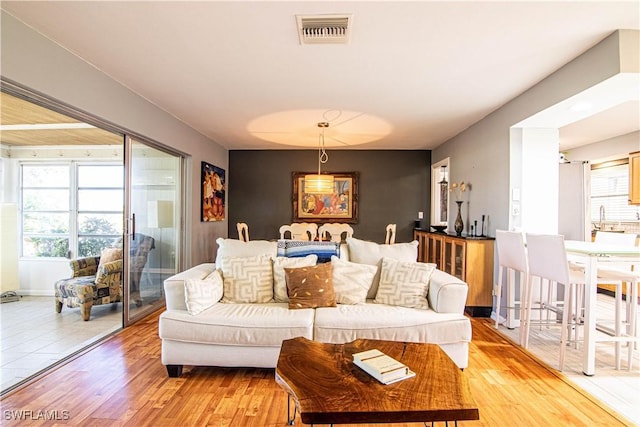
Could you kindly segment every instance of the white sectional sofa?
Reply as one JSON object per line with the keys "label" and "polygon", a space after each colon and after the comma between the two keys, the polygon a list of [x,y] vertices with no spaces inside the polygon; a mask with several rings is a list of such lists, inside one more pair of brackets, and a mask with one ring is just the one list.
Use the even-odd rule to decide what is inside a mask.
{"label": "white sectional sofa", "polygon": [[[382,245],[351,238],[337,247],[339,257],[332,257],[330,273],[337,303],[315,308],[295,308],[293,295],[288,302],[286,287],[304,263],[314,272],[315,254],[286,259],[278,256],[278,242],[258,241],[242,242],[230,239],[218,239],[219,248],[215,263],[202,264],[168,278],[164,283],[166,307],[159,320],[159,334],[162,341],[162,363],[166,365],[170,377],[180,376],[183,365],[238,367],[275,367],[283,340],[301,336],[326,343],[345,343],[360,338],[431,343],[438,344],[461,369],[468,366],[468,346],[471,339],[471,321],[463,314],[468,288],[466,283],[428,264],[417,263],[417,242]],[[272,286],[271,293],[246,295],[240,292],[235,277],[246,273],[251,286],[259,287]],[[382,293],[390,289],[397,293],[390,296]],[[284,271],[284,267],[299,269]]]}

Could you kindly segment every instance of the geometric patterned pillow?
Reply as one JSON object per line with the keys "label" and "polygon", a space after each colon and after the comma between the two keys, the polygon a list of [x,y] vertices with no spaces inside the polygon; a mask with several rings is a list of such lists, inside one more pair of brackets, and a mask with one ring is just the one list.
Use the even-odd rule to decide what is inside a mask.
{"label": "geometric patterned pillow", "polygon": [[208,308],[216,304],[222,298],[223,292],[223,280],[219,270],[215,270],[202,280],[192,279],[185,280],[185,301],[188,312],[192,315],[196,315]]}
{"label": "geometric patterned pillow", "polygon": [[289,300],[287,292],[286,278],[284,268],[293,268],[313,266],[316,265],[318,259],[317,255],[314,254],[299,258],[277,257],[273,260],[273,271],[274,281],[273,285],[274,293],[274,302],[288,302]]}
{"label": "geometric patterned pillow", "polygon": [[244,258],[232,257],[224,257],[221,261],[224,287],[224,295],[222,301],[229,303],[264,303],[273,300],[273,271],[271,257],[268,255],[258,255]]}
{"label": "geometric patterned pillow", "polygon": [[415,262],[407,262],[399,261],[388,258],[383,258],[382,262],[379,287],[374,302],[391,305],[425,309],[429,308],[427,298],[426,300],[430,278],[436,267],[436,264],[431,264]]}
{"label": "geometric patterned pillow", "polygon": [[336,296],[336,302],[342,304],[354,304],[365,303],[367,295],[377,271],[377,267],[373,265],[361,264],[346,261],[334,256],[330,259],[333,271],[333,283]]}

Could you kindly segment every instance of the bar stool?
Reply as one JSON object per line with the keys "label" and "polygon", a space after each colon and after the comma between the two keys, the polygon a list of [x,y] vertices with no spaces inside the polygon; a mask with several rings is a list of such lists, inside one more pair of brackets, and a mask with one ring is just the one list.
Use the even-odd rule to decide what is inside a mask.
{"label": "bar stool", "polygon": [[579,325],[577,313],[573,309],[575,300],[576,290],[585,287],[585,279],[584,272],[569,269],[563,235],[534,234],[528,233],[526,235],[529,275],[528,283],[526,287],[526,301],[523,336],[525,349],[528,345],[528,340],[531,320],[533,277],[540,278],[540,287],[546,281],[552,290],[554,283],[564,287],[564,296],[561,304],[554,304],[548,296],[546,301],[540,301],[541,309],[550,311],[554,313],[562,313],[559,361],[559,371],[563,370],[565,351],[569,337],[569,329]]}
{"label": "bar stool", "polygon": [[[638,282],[640,277],[640,273],[613,263],[613,267],[599,265],[597,275],[599,284],[611,284],[615,286],[614,296],[615,300],[615,309],[613,334],[616,345],[615,350],[616,370],[621,368],[621,342],[630,340],[628,370],[632,370],[632,361],[633,351],[638,343],[637,327],[636,323],[637,315]],[[626,246],[636,246],[636,235],[632,233],[620,233],[597,231],[594,241],[603,244],[612,244]],[[622,296],[625,284],[627,284],[627,293],[625,315],[623,319],[623,311]],[[583,271],[584,265],[570,261],[570,268]],[[603,324],[597,324],[598,329],[605,333],[612,334]],[[622,330],[626,324],[626,331]]]}
{"label": "bar stool", "polygon": [[[516,325],[515,312],[517,304],[520,308],[519,313],[520,326],[519,335],[520,344],[524,346],[525,343],[522,324],[525,311],[526,291],[529,273],[527,262],[527,256],[522,232],[514,232],[502,230],[496,230],[496,240],[498,256],[498,280],[495,286],[494,291],[496,298],[496,319],[495,328],[499,327],[501,300],[503,280],[503,274],[505,274],[507,283],[506,292],[507,299],[506,306],[506,324],[507,328],[514,328]],[[516,300],[516,272],[519,276],[519,289],[518,296],[519,300]]]}
{"label": "bar stool", "polygon": [[[614,332],[616,369],[621,369],[621,346],[622,342],[628,342],[628,370],[632,370],[633,352],[639,340],[638,336],[637,325],[638,287],[640,280],[640,273],[629,270],[603,267],[598,269],[598,279],[604,281],[616,281],[615,310],[615,321]],[[627,299],[626,322],[623,322],[621,313],[622,311],[622,289],[623,283],[628,283],[631,292],[627,292]],[[626,331],[622,331],[622,327],[626,323]]]}

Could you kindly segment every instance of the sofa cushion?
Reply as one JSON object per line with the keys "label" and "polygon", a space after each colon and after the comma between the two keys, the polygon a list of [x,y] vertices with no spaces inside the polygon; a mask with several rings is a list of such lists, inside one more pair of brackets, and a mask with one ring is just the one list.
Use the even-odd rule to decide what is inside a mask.
{"label": "sofa cushion", "polygon": [[339,256],[340,250],[340,242],[308,241],[300,241],[296,240],[280,239],[277,243],[277,255],[285,257],[303,257],[312,254],[318,255],[318,263],[322,263],[330,261],[332,256]]}
{"label": "sofa cushion", "polygon": [[335,293],[333,287],[331,262],[310,267],[292,268],[285,268],[285,272],[289,299],[289,308],[294,309],[323,307],[328,307],[336,305]]}
{"label": "sofa cushion", "polygon": [[364,264],[360,264],[346,261],[333,256],[331,262],[333,272],[332,274],[334,289],[336,296],[336,302],[340,304],[353,304],[364,303],[368,292],[372,285],[373,280],[377,270],[376,266]]}
{"label": "sofa cushion", "polygon": [[[314,314],[314,309],[294,310],[289,310],[287,303],[241,304],[231,304],[219,303],[205,310],[195,317],[184,310],[168,310],[162,313],[159,323],[159,338],[190,343],[214,344],[238,346],[280,346],[283,340],[301,336],[311,339],[312,335]],[[215,352],[215,347],[210,350]]]}
{"label": "sofa cushion", "polygon": [[418,242],[415,240],[408,243],[384,244],[379,244],[374,242],[366,241],[351,237],[346,239],[349,252],[349,260],[353,262],[372,265],[376,265],[378,269],[372,285],[367,295],[369,299],[375,298],[379,284],[380,272],[380,266],[382,258],[385,257],[400,261],[413,262],[417,261],[418,249]]}
{"label": "sofa cushion", "polygon": [[241,257],[223,257],[221,261],[224,287],[224,291],[223,302],[232,303],[262,303],[271,301],[273,298],[273,271],[271,257],[267,255],[257,255],[259,256]]}
{"label": "sofa cushion", "polygon": [[426,309],[429,307],[427,299],[428,287],[430,278],[437,265],[431,264],[413,262],[403,262],[384,257],[382,260],[379,287],[374,302],[378,303],[408,307],[415,308]]}
{"label": "sofa cushion", "polygon": [[368,301],[366,304],[350,305],[339,304],[335,307],[318,308],[315,310],[314,339],[323,342],[340,344],[353,341],[357,338],[413,342],[425,342],[439,344],[470,342],[471,338],[471,327],[470,320],[461,313],[438,313],[430,309],[426,310],[381,304],[375,304]]}
{"label": "sofa cushion", "polygon": [[235,239],[229,239],[219,238],[215,241],[218,245],[218,249],[216,257],[216,264],[217,268],[221,268],[219,264],[223,257],[247,257],[261,255],[268,255],[273,258],[276,258],[277,248],[277,242],[273,241],[256,240],[245,242]]}
{"label": "sofa cushion", "polygon": [[284,268],[293,268],[313,266],[317,264],[317,255],[313,254],[300,258],[276,257],[273,261],[274,295],[275,302],[288,302],[289,300],[287,292],[286,278]]}
{"label": "sofa cushion", "polygon": [[190,315],[196,315],[220,301],[223,295],[223,280],[219,270],[215,270],[203,279],[187,279],[184,284],[185,288],[185,304]]}

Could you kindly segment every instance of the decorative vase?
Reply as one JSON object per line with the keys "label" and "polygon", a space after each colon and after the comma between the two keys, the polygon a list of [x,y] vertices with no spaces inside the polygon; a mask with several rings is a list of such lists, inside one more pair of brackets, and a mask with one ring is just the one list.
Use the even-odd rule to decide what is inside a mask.
{"label": "decorative vase", "polygon": [[456,201],[458,208],[456,219],[454,224],[454,228],[456,233],[456,235],[461,236],[464,226],[464,225],[461,214],[461,207],[463,202],[461,201]]}

